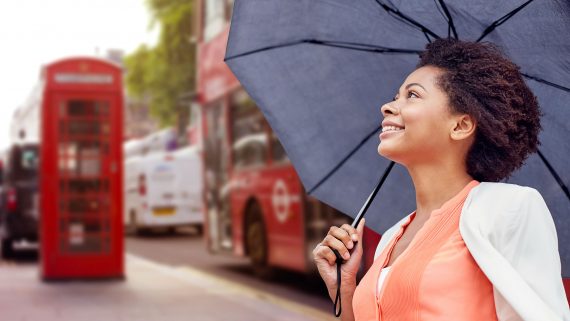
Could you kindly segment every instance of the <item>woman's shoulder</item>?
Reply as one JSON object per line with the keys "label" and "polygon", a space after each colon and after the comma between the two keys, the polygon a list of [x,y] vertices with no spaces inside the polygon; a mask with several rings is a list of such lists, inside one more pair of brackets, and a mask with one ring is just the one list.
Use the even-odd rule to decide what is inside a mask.
{"label": "woman's shoulder", "polygon": [[490,209],[494,212],[503,211],[514,211],[518,212],[524,207],[531,203],[538,202],[544,202],[543,198],[537,190],[531,187],[507,183],[482,182],[471,190],[466,200],[465,205],[466,208],[473,208],[477,209],[481,208]]}
{"label": "woman's shoulder", "polygon": [[507,196],[512,197],[529,196],[535,194],[541,195],[538,191],[532,187],[514,184],[509,183],[491,182],[481,182],[472,190],[481,193],[493,194],[499,197]]}
{"label": "woman's shoulder", "polygon": [[[526,320],[570,320],[570,313],[560,276],[561,266],[556,229],[551,215],[540,193],[534,188],[512,184],[498,183],[482,183],[475,188],[464,206],[460,222],[460,229],[462,237],[471,254],[479,266],[495,287],[495,301],[500,321],[519,316]],[[540,266],[540,273],[536,273],[536,266]]]}
{"label": "woman's shoulder", "polygon": [[547,220],[551,222],[552,218],[543,198],[537,190],[531,187],[512,184],[503,183],[481,182],[478,186],[474,187],[469,194],[465,202],[462,212],[461,219],[464,224],[479,228],[487,232],[511,230],[522,224],[538,220]]}

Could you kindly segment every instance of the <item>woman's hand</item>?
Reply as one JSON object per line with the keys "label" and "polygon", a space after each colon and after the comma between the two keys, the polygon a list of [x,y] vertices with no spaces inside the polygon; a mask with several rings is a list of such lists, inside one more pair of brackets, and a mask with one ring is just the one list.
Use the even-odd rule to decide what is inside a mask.
{"label": "woman's hand", "polygon": [[341,266],[341,280],[342,284],[341,289],[342,292],[351,296],[356,286],[356,275],[360,266],[363,251],[362,244],[362,238],[364,226],[364,220],[363,218],[356,229],[346,223],[340,227],[335,226],[331,227],[326,237],[316,247],[313,251],[314,260],[317,266],[320,275],[327,287],[333,301],[337,290],[337,280],[336,257],[332,250],[335,249],[339,252],[345,261]]}

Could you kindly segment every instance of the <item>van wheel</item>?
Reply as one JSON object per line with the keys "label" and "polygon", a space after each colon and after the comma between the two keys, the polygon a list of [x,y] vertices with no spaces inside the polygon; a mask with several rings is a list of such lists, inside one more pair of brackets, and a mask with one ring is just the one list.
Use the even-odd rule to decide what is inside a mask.
{"label": "van wheel", "polygon": [[271,279],[274,275],[274,271],[268,264],[268,246],[266,230],[263,220],[260,206],[256,202],[250,206],[247,215],[246,235],[246,240],[245,240],[247,252],[252,264],[254,274],[263,279]]}
{"label": "van wheel", "polygon": [[3,258],[12,258],[14,255],[13,243],[12,239],[8,239],[3,239],[1,243],[1,253]]}

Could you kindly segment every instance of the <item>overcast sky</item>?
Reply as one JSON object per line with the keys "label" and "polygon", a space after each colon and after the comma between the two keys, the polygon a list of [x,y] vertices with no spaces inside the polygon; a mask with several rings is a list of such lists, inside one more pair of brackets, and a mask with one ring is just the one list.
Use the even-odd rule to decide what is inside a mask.
{"label": "overcast sky", "polygon": [[38,78],[40,67],[44,64],[63,57],[78,55],[103,56],[108,49],[121,49],[128,53],[133,51],[140,43],[154,44],[158,35],[158,29],[149,30],[150,19],[144,0],[2,0],[0,4],[0,149],[7,147],[10,121],[14,110],[26,100]]}

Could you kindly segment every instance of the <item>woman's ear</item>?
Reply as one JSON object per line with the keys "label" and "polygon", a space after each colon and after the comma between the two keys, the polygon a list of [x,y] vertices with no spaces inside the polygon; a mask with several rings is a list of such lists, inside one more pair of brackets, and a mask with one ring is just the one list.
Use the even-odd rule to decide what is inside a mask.
{"label": "woman's ear", "polygon": [[471,116],[466,114],[464,114],[455,118],[455,122],[453,127],[450,133],[451,139],[456,140],[461,140],[466,139],[473,135],[475,131],[476,127],[476,123],[475,119]]}

